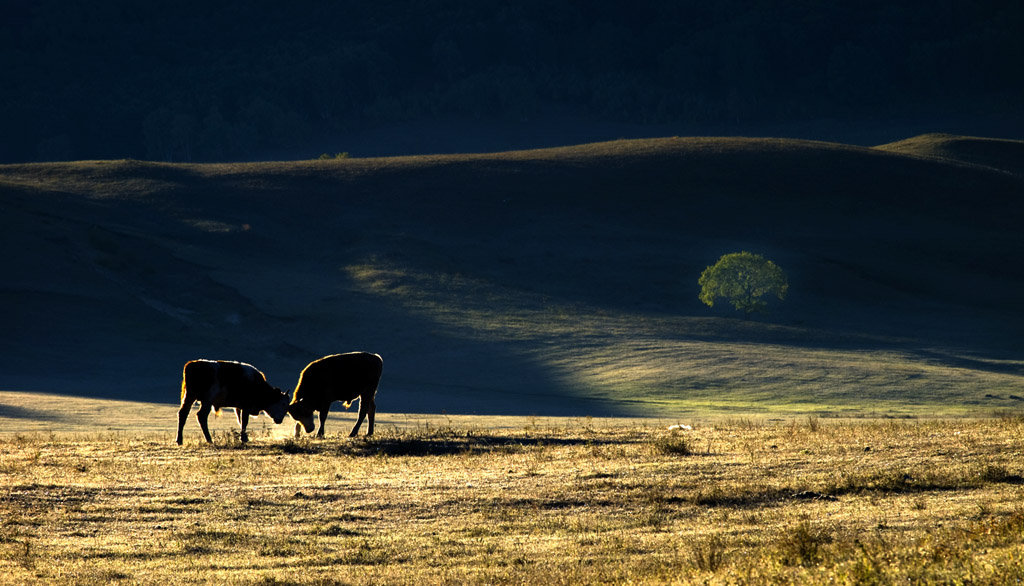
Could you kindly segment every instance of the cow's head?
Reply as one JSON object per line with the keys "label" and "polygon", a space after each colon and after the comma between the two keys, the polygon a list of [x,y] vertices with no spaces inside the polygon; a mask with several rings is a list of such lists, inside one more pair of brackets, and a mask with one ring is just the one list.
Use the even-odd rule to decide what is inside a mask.
{"label": "cow's head", "polygon": [[298,401],[288,405],[287,410],[292,419],[301,424],[306,433],[310,433],[314,431],[315,426],[313,414],[313,408],[303,401]]}
{"label": "cow's head", "polygon": [[279,424],[283,422],[285,416],[288,412],[289,402],[289,396],[278,388],[274,386],[274,391],[276,392],[275,399],[272,403],[267,406],[264,410],[273,420],[275,424]]}

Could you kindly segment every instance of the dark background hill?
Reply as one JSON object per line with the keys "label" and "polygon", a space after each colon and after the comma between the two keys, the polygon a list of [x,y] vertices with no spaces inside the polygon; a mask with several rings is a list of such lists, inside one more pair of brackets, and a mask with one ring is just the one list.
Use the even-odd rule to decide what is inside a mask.
{"label": "dark background hill", "polygon": [[[250,360],[280,387],[290,388],[304,364],[324,354],[360,349],[384,354],[386,376],[378,404],[388,412],[608,415],[772,411],[850,413],[972,413],[1017,407],[1023,393],[1021,352],[1024,190],[1016,141],[930,135],[873,148],[786,139],[680,138],[623,141],[509,153],[237,164],[174,164],[122,160],[0,166],[3,325],[0,329],[0,388],[174,402],[183,362],[198,357]],[[744,249],[766,254],[789,273],[792,293],[766,317],[745,321],[726,308],[709,309],[697,302],[697,276],[722,254]]]}
{"label": "dark background hill", "polygon": [[228,161],[301,159],[344,150],[358,156],[453,152],[488,152],[649,136],[698,135],[788,136],[873,146],[929,131],[1020,139],[1024,132],[1024,6],[1015,0],[922,2],[880,0],[853,3],[675,0],[630,2],[462,1],[453,0],[351,2],[241,0],[140,3],[128,0],[4,2],[0,30],[0,162],[131,158],[164,161]]}

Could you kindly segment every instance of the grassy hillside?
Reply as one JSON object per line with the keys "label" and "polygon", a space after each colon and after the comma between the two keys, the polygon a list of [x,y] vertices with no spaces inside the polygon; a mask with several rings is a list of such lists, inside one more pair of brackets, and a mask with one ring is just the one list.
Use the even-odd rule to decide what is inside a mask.
{"label": "grassy hillside", "polygon": [[997,169],[1020,177],[1024,176],[1024,142],[1018,141],[977,137],[969,137],[944,134],[927,134],[877,147],[883,150],[905,154],[934,157]]}
{"label": "grassy hillside", "polygon": [[[992,140],[968,162],[915,148],[864,148],[794,140],[669,138],[495,154],[218,165],[174,165],[127,160],[0,166],[4,328],[0,329],[0,388],[176,402],[182,363],[196,357],[247,360],[264,370],[273,384],[290,389],[305,363],[324,354],[359,349],[382,353],[386,368],[379,403],[381,411],[574,415],[615,415],[771,411],[869,414],[976,413],[1022,406],[1019,290],[1024,281],[1019,233],[1024,180],[1003,170],[1022,143]],[[719,256],[742,248],[765,254],[790,273],[791,295],[769,318],[747,321],[698,303],[696,277]]]}

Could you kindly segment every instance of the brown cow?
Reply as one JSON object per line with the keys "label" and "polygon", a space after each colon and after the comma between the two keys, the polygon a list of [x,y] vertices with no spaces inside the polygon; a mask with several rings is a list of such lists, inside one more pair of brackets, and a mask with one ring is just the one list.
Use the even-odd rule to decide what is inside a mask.
{"label": "brown cow", "polygon": [[183,428],[193,405],[197,400],[201,403],[197,418],[207,442],[212,443],[207,421],[211,407],[218,415],[223,407],[234,407],[241,429],[241,442],[248,442],[246,429],[250,415],[257,416],[264,410],[278,425],[282,422],[288,408],[289,396],[278,388],[269,385],[264,374],[250,364],[228,361],[195,360],[185,363],[181,391],[181,405],[178,412],[177,444],[183,444]]}
{"label": "brown cow", "polygon": [[326,356],[310,363],[302,372],[287,412],[297,421],[295,431],[296,438],[300,435],[300,425],[308,434],[314,430],[313,411],[319,411],[320,426],[317,435],[324,438],[324,427],[332,401],[343,401],[343,407],[347,409],[356,398],[360,400],[358,419],[348,436],[356,435],[364,419],[368,417],[368,436],[374,434],[375,396],[382,371],[382,358],[376,354],[360,352]]}

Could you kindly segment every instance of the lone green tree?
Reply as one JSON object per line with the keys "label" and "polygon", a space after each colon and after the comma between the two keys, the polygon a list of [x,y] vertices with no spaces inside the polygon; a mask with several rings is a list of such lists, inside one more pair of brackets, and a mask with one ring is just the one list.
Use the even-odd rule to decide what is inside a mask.
{"label": "lone green tree", "polygon": [[746,319],[751,313],[766,311],[767,301],[762,298],[766,295],[774,295],[783,300],[788,289],[787,279],[784,273],[776,264],[760,255],[744,251],[724,255],[712,266],[707,267],[698,280],[701,290],[698,298],[711,308],[717,298],[727,298],[737,311],[743,311]]}

